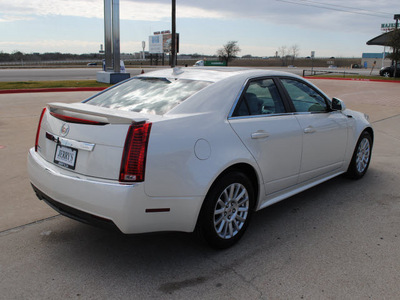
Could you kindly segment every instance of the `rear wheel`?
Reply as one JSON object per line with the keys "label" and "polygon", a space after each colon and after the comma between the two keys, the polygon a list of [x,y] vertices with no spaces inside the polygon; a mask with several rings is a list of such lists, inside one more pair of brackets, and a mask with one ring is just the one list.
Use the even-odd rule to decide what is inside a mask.
{"label": "rear wheel", "polygon": [[390,72],[386,71],[383,73],[384,78],[385,77],[391,77],[391,76]]}
{"label": "rear wheel", "polygon": [[213,247],[222,249],[230,247],[238,241],[244,233],[249,223],[252,212],[254,201],[254,189],[249,179],[243,173],[235,171],[224,175],[213,185],[206,197],[199,220],[198,229],[207,242]]}
{"label": "rear wheel", "polygon": [[371,157],[372,151],[372,137],[368,132],[364,131],[361,135],[358,141],[350,164],[346,174],[349,178],[358,179],[364,176],[368,169]]}

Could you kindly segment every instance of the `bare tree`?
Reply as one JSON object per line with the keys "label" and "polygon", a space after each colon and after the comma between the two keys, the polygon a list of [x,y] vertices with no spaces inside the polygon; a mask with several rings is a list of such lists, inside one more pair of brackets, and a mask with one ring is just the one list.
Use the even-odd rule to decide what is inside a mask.
{"label": "bare tree", "polygon": [[228,65],[228,64],[232,59],[236,57],[236,54],[240,52],[241,50],[238,45],[237,43],[239,42],[235,41],[228,41],[225,45],[217,51],[217,54],[222,61],[226,62],[227,67]]}
{"label": "bare tree", "polygon": [[297,57],[298,57],[299,53],[299,46],[297,44],[293,44],[295,45],[292,45],[290,49],[290,53],[292,57],[292,65],[294,65],[294,62]]}
{"label": "bare tree", "polygon": [[278,50],[278,52],[282,62],[282,66],[285,66],[286,65],[287,57],[287,46],[281,46]]}

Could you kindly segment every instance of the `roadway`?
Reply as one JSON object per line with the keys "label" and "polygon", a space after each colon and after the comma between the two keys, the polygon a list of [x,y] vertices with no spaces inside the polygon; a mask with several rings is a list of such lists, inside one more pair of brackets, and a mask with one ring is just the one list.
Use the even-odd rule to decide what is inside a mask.
{"label": "roadway", "polygon": [[179,233],[162,233],[147,235],[126,236],[88,226],[59,215],[35,196],[30,186],[26,170],[27,150],[32,147],[41,108],[50,101],[73,102],[82,100],[94,94],[90,92],[20,94],[0,95],[0,231],[0,299],[249,299],[398,299],[400,294],[400,184],[400,98],[400,83],[323,80],[312,80],[331,96],[336,96],[344,100],[348,108],[360,110],[369,114],[375,130],[375,141],[370,169],[363,179],[354,181],[339,177],[256,213],[243,239],[232,248],[224,251],[215,251],[198,242],[194,235]]}
{"label": "roadway", "polygon": [[[28,68],[24,69],[0,69],[0,82],[31,81],[68,80],[95,80],[97,72],[101,70],[98,68],[84,67],[86,68],[59,68],[37,69],[32,69]],[[371,69],[348,69],[340,68],[336,69],[318,68],[314,68],[314,70],[324,71],[323,70],[331,71],[355,73],[366,76],[370,75]],[[289,72],[299,75],[303,75],[303,68],[268,67],[262,69],[270,69]],[[161,66],[157,67],[135,68],[128,68],[127,72],[134,76],[140,74],[142,70],[149,72],[163,67]],[[374,69],[371,75],[379,75],[379,69]],[[305,69],[310,70],[310,67]],[[164,67],[168,69],[168,66]]]}
{"label": "roadway", "polygon": [[[28,68],[24,69],[0,69],[0,81],[3,82],[32,81],[41,81],[64,80],[96,80],[96,73],[101,69],[88,67],[86,68],[57,68],[35,69]],[[131,68],[126,71],[131,73],[131,77],[138,74],[143,70],[139,68],[132,69]],[[156,70],[154,69],[145,69],[148,70]]]}

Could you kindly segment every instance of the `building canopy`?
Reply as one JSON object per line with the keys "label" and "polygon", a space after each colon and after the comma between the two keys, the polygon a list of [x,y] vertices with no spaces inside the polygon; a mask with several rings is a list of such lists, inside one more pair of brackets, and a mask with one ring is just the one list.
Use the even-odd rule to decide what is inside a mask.
{"label": "building canopy", "polygon": [[390,36],[391,32],[386,32],[370,40],[365,44],[369,45],[372,45],[387,46]]}

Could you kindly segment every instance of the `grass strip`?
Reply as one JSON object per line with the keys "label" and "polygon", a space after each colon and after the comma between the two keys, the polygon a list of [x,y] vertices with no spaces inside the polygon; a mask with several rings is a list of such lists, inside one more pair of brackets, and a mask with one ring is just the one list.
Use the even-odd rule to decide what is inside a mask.
{"label": "grass strip", "polygon": [[311,75],[306,76],[310,78],[315,77],[334,78],[345,78],[363,80],[381,80],[396,81],[400,81],[400,78],[387,77],[379,76],[371,76],[351,75],[344,75],[334,74],[336,75],[328,74],[317,74],[319,75],[309,76]]}
{"label": "grass strip", "polygon": [[27,89],[50,88],[62,88],[85,87],[108,87],[112,85],[105,83],[100,83],[95,80],[78,80],[80,81],[73,80],[69,80],[71,81],[65,80],[67,81],[31,81],[9,82],[0,82],[0,90],[17,89]]}

